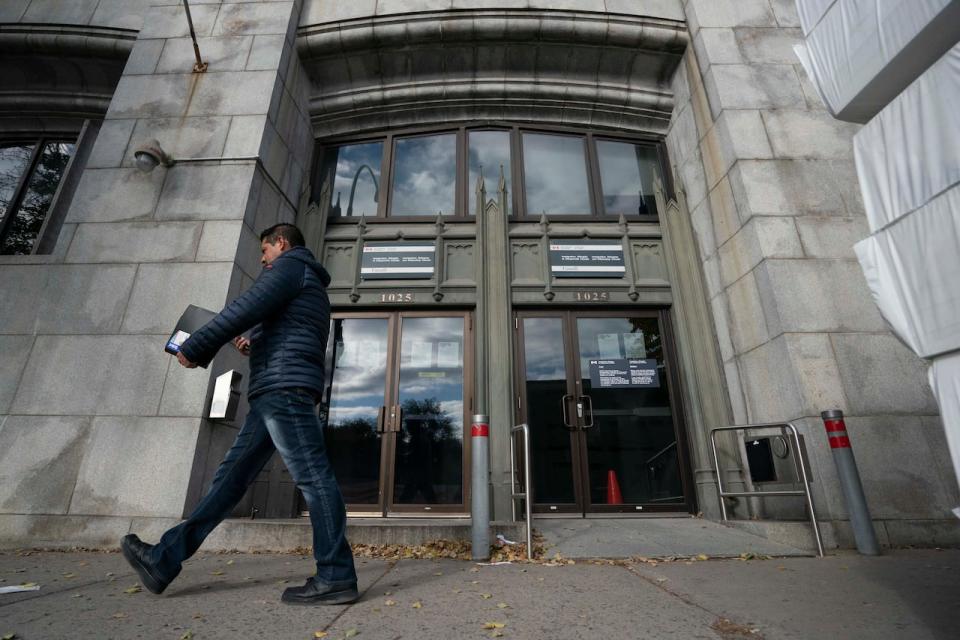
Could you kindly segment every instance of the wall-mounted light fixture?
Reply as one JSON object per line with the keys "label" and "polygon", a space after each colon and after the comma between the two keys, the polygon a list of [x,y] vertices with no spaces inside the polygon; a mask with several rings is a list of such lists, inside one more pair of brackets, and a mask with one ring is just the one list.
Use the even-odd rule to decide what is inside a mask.
{"label": "wall-mounted light fixture", "polygon": [[150,139],[134,151],[134,157],[137,167],[145,173],[149,173],[159,165],[166,167],[172,167],[175,161],[164,151],[157,139]]}

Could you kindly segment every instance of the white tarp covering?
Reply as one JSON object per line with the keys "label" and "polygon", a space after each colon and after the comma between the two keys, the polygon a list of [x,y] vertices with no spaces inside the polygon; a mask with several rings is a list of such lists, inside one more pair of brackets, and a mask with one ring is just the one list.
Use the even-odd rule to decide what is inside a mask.
{"label": "white tarp covering", "polygon": [[[933,363],[928,373],[930,385],[937,400],[940,408],[941,418],[945,428],[945,433],[955,472],[960,478],[960,352],[937,358]],[[960,517],[960,507],[953,509],[954,514]]]}
{"label": "white tarp covering", "polygon": [[803,34],[806,35],[816,26],[832,5],[836,4],[840,0],[797,0],[797,7]]}
{"label": "white tarp covering", "polygon": [[948,52],[856,134],[854,144],[857,169],[869,225],[873,233],[928,202],[938,194],[960,182],[960,43]]}
{"label": "white tarp covering", "polygon": [[825,0],[797,0],[798,11],[805,27],[809,27],[804,44],[795,48],[806,70],[831,113],[838,119],[861,123],[869,120],[944,53],[960,40],[960,0],[836,0],[831,4]]}
{"label": "white tarp covering", "polygon": [[930,357],[960,349],[960,185],[956,185],[917,211],[854,245],[872,295],[883,316],[897,336],[921,357]]}

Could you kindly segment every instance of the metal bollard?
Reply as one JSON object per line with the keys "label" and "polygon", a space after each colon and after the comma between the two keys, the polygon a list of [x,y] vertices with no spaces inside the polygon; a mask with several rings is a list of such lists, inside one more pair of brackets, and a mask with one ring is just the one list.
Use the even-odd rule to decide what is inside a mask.
{"label": "metal bollard", "polygon": [[866,501],[841,409],[820,412],[824,422],[850,518],[858,551],[865,555],[879,555],[880,551]]}
{"label": "metal bollard", "polygon": [[472,560],[486,560],[490,558],[490,545],[489,488],[488,484],[489,466],[489,434],[488,415],[474,415],[471,431],[472,461],[472,504],[471,508],[472,524]]}

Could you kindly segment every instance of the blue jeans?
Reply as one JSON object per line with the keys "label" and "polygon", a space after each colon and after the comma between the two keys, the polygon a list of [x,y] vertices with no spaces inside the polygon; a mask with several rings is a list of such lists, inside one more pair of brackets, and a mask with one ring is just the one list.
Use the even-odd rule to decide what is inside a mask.
{"label": "blue jeans", "polygon": [[275,450],[279,452],[298,488],[302,491],[308,507],[313,531],[313,548],[318,581],[335,586],[355,584],[357,580],[352,552],[345,536],[346,524],[345,506],[326,452],[322,430],[315,411],[314,399],[307,391],[299,389],[281,389],[263,393],[250,399],[250,411],[231,448],[217,470],[209,491],[186,520],[167,531],[153,548],[151,560],[160,577],[170,581],[180,572],[183,562],[195,553],[209,533],[227,517],[263,468]]}

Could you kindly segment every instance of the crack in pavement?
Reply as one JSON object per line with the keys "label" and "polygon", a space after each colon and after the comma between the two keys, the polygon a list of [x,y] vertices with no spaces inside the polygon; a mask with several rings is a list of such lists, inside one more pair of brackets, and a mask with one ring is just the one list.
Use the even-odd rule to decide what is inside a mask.
{"label": "crack in pavement", "polygon": [[[630,564],[622,564],[623,568],[629,572],[667,594],[714,617],[718,620],[729,620],[728,617],[720,613],[713,611],[689,598],[670,589],[665,584],[645,575]],[[758,631],[757,633],[751,633],[750,637],[759,640],[764,640],[763,634]],[[719,632],[711,626],[711,630],[724,638],[729,637],[729,634],[723,634]]]}

